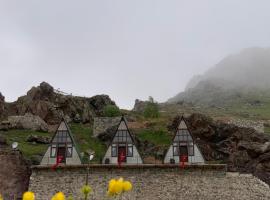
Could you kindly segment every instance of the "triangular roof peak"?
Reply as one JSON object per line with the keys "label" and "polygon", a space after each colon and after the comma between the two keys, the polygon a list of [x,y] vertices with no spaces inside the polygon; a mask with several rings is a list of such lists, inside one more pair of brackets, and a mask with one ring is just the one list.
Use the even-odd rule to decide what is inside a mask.
{"label": "triangular roof peak", "polygon": [[128,130],[128,127],[125,119],[124,116],[122,116],[118,127],[118,130]]}
{"label": "triangular roof peak", "polygon": [[57,130],[62,131],[67,131],[68,129],[68,127],[65,121],[66,120],[61,119],[63,120],[61,121],[59,126]]}
{"label": "triangular roof peak", "polygon": [[182,117],[178,126],[178,130],[181,129],[188,129],[187,126],[186,122],[183,116]]}

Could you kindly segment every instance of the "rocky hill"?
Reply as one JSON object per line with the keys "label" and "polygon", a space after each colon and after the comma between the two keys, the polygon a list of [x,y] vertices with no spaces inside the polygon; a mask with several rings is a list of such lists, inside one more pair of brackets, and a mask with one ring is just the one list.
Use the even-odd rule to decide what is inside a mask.
{"label": "rocky hill", "polygon": [[178,102],[190,102],[195,104],[210,105],[216,106],[229,105],[235,102],[238,102],[254,104],[259,104],[266,100],[270,101],[270,81],[269,77],[270,71],[270,49],[256,48],[252,48],[244,50],[238,54],[229,56],[224,59],[209,70],[205,74],[193,77],[187,85],[185,91],[168,100],[169,103]]}
{"label": "rocky hill", "polygon": [[[204,156],[207,161],[220,161],[227,164],[229,171],[236,171],[248,173],[252,173],[269,184],[270,184],[270,135],[258,132],[251,128],[245,128],[212,120],[212,119],[204,115],[198,114],[192,114],[187,120],[190,129],[196,139],[196,141],[202,151]],[[182,116],[179,116],[174,118],[173,122],[168,127],[169,130],[176,130],[178,123]]]}
{"label": "rocky hill", "polygon": [[45,82],[43,82],[37,87],[33,87],[29,90],[25,96],[19,97],[17,101],[10,103],[5,102],[4,96],[0,92],[0,120],[9,120],[10,122],[9,116],[24,116],[29,113],[40,118],[48,124],[54,124],[58,123],[60,118],[64,115],[67,121],[72,121],[85,123],[93,121],[94,117],[98,116],[102,116],[104,107],[107,105],[115,105],[115,102],[111,100],[109,96],[105,95],[100,95],[94,96],[90,98],[67,95],[62,94],[54,89],[52,86]]}

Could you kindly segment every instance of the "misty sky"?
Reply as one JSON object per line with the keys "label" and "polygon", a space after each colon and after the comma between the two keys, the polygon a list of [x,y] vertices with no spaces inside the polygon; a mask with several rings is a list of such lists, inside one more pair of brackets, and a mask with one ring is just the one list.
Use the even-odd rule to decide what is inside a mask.
{"label": "misty sky", "polygon": [[187,82],[193,75],[202,73],[228,55],[239,51],[245,47],[270,47],[270,0],[84,0],[77,1],[61,0],[46,0],[42,1],[32,0],[0,0],[0,91],[6,97],[6,101],[13,101],[25,93],[33,86],[45,81],[65,92],[85,96],[91,96],[104,93],[109,95],[122,108],[132,108],[135,98],[146,99],[151,95],[158,101],[165,101],[184,89]]}

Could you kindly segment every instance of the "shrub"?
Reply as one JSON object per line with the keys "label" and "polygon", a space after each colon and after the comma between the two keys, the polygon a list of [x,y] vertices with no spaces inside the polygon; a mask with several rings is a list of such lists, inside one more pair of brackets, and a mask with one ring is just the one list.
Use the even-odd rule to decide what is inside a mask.
{"label": "shrub", "polygon": [[107,105],[106,107],[105,105],[104,112],[104,116],[107,117],[116,117],[121,115],[120,109],[115,105]]}

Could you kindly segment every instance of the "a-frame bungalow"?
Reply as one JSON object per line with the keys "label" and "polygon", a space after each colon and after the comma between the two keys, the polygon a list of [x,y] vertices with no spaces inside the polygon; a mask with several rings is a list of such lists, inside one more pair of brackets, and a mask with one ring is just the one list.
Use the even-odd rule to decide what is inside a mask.
{"label": "a-frame bungalow", "polygon": [[67,123],[63,118],[57,129],[51,141],[51,143],[41,161],[40,165],[52,165],[59,164],[74,165],[82,164],[79,152],[77,149],[75,141],[71,131]]}
{"label": "a-frame bungalow", "polygon": [[104,157],[102,163],[105,164],[120,164],[118,163],[125,164],[143,164],[142,159],[137,149],[133,138],[130,132],[126,121],[124,117],[122,117],[112,140],[111,144],[110,144]]}
{"label": "a-frame bungalow", "polygon": [[167,152],[164,161],[164,163],[169,163],[174,164],[172,163],[186,162],[191,164],[194,163],[204,163],[205,161],[203,156],[200,150],[196,144],[193,137],[191,132],[188,127],[184,117],[182,117],[177,128],[175,135],[174,135],[172,143]]}

